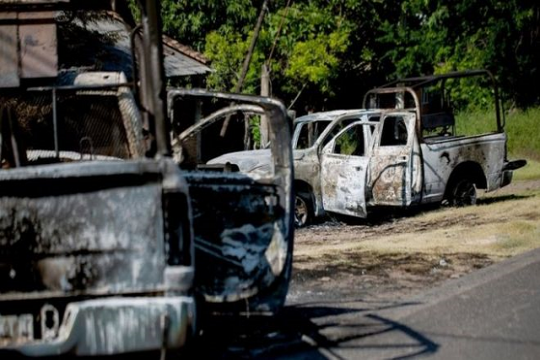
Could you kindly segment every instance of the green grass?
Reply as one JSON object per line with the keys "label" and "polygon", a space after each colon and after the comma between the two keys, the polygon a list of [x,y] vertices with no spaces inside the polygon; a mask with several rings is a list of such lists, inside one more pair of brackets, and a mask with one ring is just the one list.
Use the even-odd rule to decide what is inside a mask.
{"label": "green grass", "polygon": [[515,171],[513,177],[514,180],[533,180],[540,179],[540,162],[529,158],[527,160],[527,165],[524,167]]}
{"label": "green grass", "polygon": [[537,223],[520,221],[506,223],[503,230],[502,228],[498,235],[498,240],[494,247],[503,252],[508,251],[512,254],[517,250],[521,252],[532,249],[537,248],[539,244],[540,227]]}
{"label": "green grass", "polygon": [[[532,108],[524,111],[520,110],[511,111],[506,117],[506,130],[508,138],[508,149],[510,158],[526,158],[528,161],[533,160],[540,161],[540,108]],[[490,132],[496,130],[496,123],[494,111],[480,111],[462,112],[456,116],[456,131],[458,135],[469,135]],[[538,167],[538,163],[531,167],[530,171],[535,172],[540,171]]]}
{"label": "green grass", "polygon": [[480,110],[481,111],[476,110],[474,111],[470,111],[460,112],[456,117],[456,135],[470,135],[486,133],[492,132],[497,130],[497,126],[496,119],[494,111]]}

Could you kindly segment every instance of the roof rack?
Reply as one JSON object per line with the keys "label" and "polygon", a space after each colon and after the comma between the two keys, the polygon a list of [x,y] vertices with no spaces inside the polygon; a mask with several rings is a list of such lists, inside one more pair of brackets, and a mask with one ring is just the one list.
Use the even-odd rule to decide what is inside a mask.
{"label": "roof rack", "polygon": [[399,93],[407,93],[411,95],[414,100],[415,105],[415,109],[419,119],[422,118],[420,102],[418,98],[418,89],[427,87],[435,83],[442,82],[443,89],[447,79],[463,78],[479,76],[484,76],[489,78],[494,92],[495,101],[496,117],[498,131],[503,131],[505,124],[504,114],[501,109],[498,87],[494,77],[490,71],[486,70],[471,70],[451,72],[444,74],[432,75],[406,78],[398,79],[368,91],[364,96],[363,104],[364,108],[369,109],[368,97],[386,94]]}
{"label": "roof rack", "polygon": [[493,75],[487,70],[469,70],[465,71],[461,71],[451,72],[443,74],[414,77],[398,79],[383,85],[378,88],[386,88],[403,86],[408,87],[415,89],[415,88],[424,87],[432,83],[439,82],[439,81],[454,78],[462,78],[467,77],[480,76],[484,75],[487,76],[495,83]]}

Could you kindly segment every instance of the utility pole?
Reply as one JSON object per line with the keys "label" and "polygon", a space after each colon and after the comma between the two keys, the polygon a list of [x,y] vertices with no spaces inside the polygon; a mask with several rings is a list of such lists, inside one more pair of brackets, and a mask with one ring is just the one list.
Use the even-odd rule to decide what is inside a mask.
{"label": "utility pole", "polygon": [[[261,78],[261,90],[260,95],[268,97],[270,96],[270,78],[267,64],[266,63],[262,65]],[[265,148],[269,145],[269,138],[268,119],[266,115],[261,116],[261,121],[259,129],[260,129],[260,147]]]}
{"label": "utility pole", "polygon": [[[284,23],[290,8],[290,4],[292,0],[288,0],[285,8],[285,12],[281,19],[276,36],[275,36],[273,44],[268,58],[265,62],[262,67],[261,74],[261,90],[260,94],[267,97],[271,96],[270,85],[270,77],[269,68],[274,51],[279,40]],[[260,144],[261,148],[266,148],[269,144],[269,138],[268,119],[264,114],[261,118],[261,122],[259,127],[260,133]]]}
{"label": "utility pole", "polygon": [[[238,94],[241,90],[247,74],[252,57],[255,46],[261,29],[265,14],[267,10],[268,4],[270,0],[264,0],[257,21],[251,41],[246,57],[244,61],[240,77],[235,87],[234,92]],[[221,138],[225,136],[230,121],[230,117],[227,117],[225,120],[220,133]],[[249,124],[245,127],[249,129]]]}

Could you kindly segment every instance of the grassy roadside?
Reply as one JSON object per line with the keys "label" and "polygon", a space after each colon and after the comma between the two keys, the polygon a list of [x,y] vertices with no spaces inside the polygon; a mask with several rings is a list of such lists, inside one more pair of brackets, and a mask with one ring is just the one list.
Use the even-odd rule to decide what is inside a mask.
{"label": "grassy roadside", "polygon": [[477,206],[461,208],[443,208],[423,212],[415,216],[399,218],[390,223],[378,225],[374,227],[365,225],[322,229],[317,232],[318,242],[314,243],[314,233],[298,231],[295,258],[315,263],[323,263],[328,260],[328,254],[333,254],[337,262],[346,259],[361,259],[365,254],[392,255],[426,255],[432,258],[443,258],[447,255],[464,254],[487,257],[495,261],[540,247],[540,176],[536,176],[540,168],[540,163],[535,162],[518,177],[528,180],[517,180],[509,186],[493,193],[485,194],[480,198]]}
{"label": "grassy roadside", "polygon": [[532,159],[527,159],[527,165],[524,167],[515,171],[513,179],[516,181],[533,180],[540,179],[540,162],[536,160]]}
{"label": "grassy roadside", "polygon": [[[540,189],[518,195],[488,198],[495,202],[462,209],[443,209],[422,214],[411,218],[399,220],[391,231],[386,231],[361,239],[355,232],[359,228],[352,227],[347,234],[327,234],[325,244],[315,247],[297,249],[295,256],[307,256],[316,257],[334,251],[342,252],[373,251],[391,253],[428,253],[432,254],[455,253],[480,253],[496,257],[505,257],[517,254],[540,246]],[[452,223],[447,222],[449,218],[453,219]]]}
{"label": "grassy roadside", "polygon": [[295,237],[295,255],[292,288],[289,301],[298,301],[307,295],[309,299],[326,300],[356,298],[361,295],[363,299],[394,300],[398,298],[404,298],[450,279],[456,278],[509,257],[540,247],[540,179],[531,180],[519,180],[500,191],[482,196],[477,206],[462,208],[442,208],[400,218],[374,226],[368,225],[349,226],[345,225],[322,226],[299,230]]}
{"label": "grassy roadside", "polygon": [[[496,257],[504,257],[514,255],[540,246],[540,190],[521,192],[517,195],[510,195],[496,196],[485,198],[482,204],[474,207],[455,209],[442,209],[438,211],[426,213],[411,219],[412,230],[420,224],[426,230],[419,232],[407,233],[395,236],[391,235],[385,238],[365,244],[366,248],[383,251],[442,253],[480,253]],[[439,227],[436,224],[443,224],[450,216],[456,220],[454,225]]]}

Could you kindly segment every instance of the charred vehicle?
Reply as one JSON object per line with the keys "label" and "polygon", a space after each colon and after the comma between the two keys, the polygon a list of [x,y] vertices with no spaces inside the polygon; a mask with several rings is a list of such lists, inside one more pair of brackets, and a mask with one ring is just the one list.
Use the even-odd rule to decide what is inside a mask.
{"label": "charred vehicle", "polygon": [[[3,54],[0,124],[1,128],[2,169],[0,175],[0,352],[5,356],[102,355],[138,351],[181,348],[195,330],[195,304],[192,293],[194,272],[192,223],[188,187],[175,163],[164,156],[146,159],[142,130],[144,121],[131,89],[121,73],[80,73],[71,84],[59,85],[54,82],[58,77],[57,26],[67,18],[57,12],[81,5],[63,1],[11,1],[1,3]],[[164,123],[163,112],[154,100],[145,115],[152,124]],[[160,61],[147,55],[142,62],[148,68],[160,66]],[[158,154],[163,155],[167,146],[162,136],[157,142]],[[145,84],[145,93],[160,93],[156,84]],[[147,20],[144,39],[153,32],[151,22]],[[144,15],[149,10],[144,3]]]}
{"label": "charred vehicle", "polygon": [[[363,218],[367,216],[369,208],[377,206],[404,207],[421,204],[446,202],[451,205],[460,206],[476,204],[476,188],[492,191],[510,184],[513,171],[525,165],[525,160],[511,161],[507,159],[506,135],[504,131],[504,114],[501,110],[497,87],[493,78],[489,72],[480,70],[399,80],[368,92],[365,97],[363,111],[321,113],[298,119],[294,138],[296,142],[295,161],[296,203],[297,223],[301,225],[313,214],[321,214],[322,211]],[[488,79],[494,100],[494,131],[468,136],[456,134],[455,118],[451,107],[449,83],[459,87],[459,80],[479,77]],[[223,156],[212,161],[236,163],[238,167],[249,172],[261,167],[262,160],[258,165],[253,165],[253,160],[263,153],[237,153]],[[302,122],[312,127],[306,134],[316,131],[310,138],[315,139],[311,152],[298,151],[298,139],[302,138]],[[333,115],[337,119],[317,137],[316,128],[322,126],[314,119],[323,119]]]}
{"label": "charred vehicle", "polygon": [[[323,191],[322,187],[323,179],[320,173],[321,169],[320,156],[321,149],[342,130],[352,122],[361,122],[366,124],[367,128],[373,129],[380,118],[380,111],[351,110],[343,111],[342,110],[310,114],[300,117],[296,121],[293,144],[294,151],[295,177],[295,187],[296,191],[295,202],[295,218],[297,226],[302,227],[312,222],[314,218],[325,214],[323,203]],[[369,142],[369,138],[362,139],[363,143]],[[370,137],[372,131],[368,131],[365,136]]]}
{"label": "charred vehicle", "polygon": [[[504,130],[505,119],[496,82],[491,73],[485,70],[467,71],[398,80],[368,92],[364,99],[364,107],[368,109],[376,108],[385,112],[373,136],[366,175],[366,205],[371,206],[381,205],[396,206],[444,202],[454,206],[463,206],[476,204],[476,188],[492,191],[507,185],[511,182],[513,171],[526,165],[526,160],[508,161],[507,138]],[[486,89],[493,102],[493,125],[485,132],[466,135],[458,133],[452,102],[452,90],[463,86],[465,80],[479,81],[475,88]],[[351,209],[350,215],[363,215]]]}
{"label": "charred vehicle", "polygon": [[[85,12],[111,10],[109,1],[52,1],[0,1],[0,33],[5,44],[0,71],[0,115],[2,168],[0,176],[0,355],[49,356],[61,355],[96,356],[146,351],[168,351],[182,348],[198,331],[197,314],[200,309],[217,314],[274,313],[283,305],[289,281],[292,258],[292,159],[286,145],[291,142],[282,104],[268,99],[178,90],[168,92],[171,99],[222,99],[270,118],[276,145],[273,176],[257,183],[238,174],[208,172],[204,169],[181,170],[171,157],[171,146],[163,77],[163,64],[156,1],[139,1],[142,25],[133,34],[138,62],[130,83],[121,72],[80,72],[67,83],[58,84],[57,27],[73,20],[75,10]],[[180,119],[183,108],[178,106],[171,114]]]}
{"label": "charred vehicle", "polygon": [[[320,161],[320,153],[322,148],[347,125],[353,122],[363,121],[373,128],[380,118],[380,111],[350,110],[335,110],[333,111],[314,113],[302,116],[295,120],[292,141],[295,175],[294,183],[295,189],[295,226],[300,227],[307,225],[316,217],[324,215],[323,199],[321,186]],[[243,151],[225,154],[210,160],[207,164],[235,164],[239,170],[251,176],[256,177],[267,172],[270,165],[270,155],[267,149],[250,151]]]}
{"label": "charred vehicle", "polygon": [[[177,133],[173,140],[175,159],[179,164],[189,185],[194,219],[193,225],[195,236],[195,257],[197,265],[196,289],[204,298],[202,305],[205,313],[222,314],[272,314],[284,304],[292,264],[293,200],[293,172],[290,128],[286,121],[286,111],[282,103],[271,99],[251,96],[210,93],[199,90],[170,89],[168,93],[169,116],[173,123],[186,129]],[[218,135],[224,123],[229,120],[232,126],[245,130],[244,122],[261,115],[267,116],[271,145],[267,171],[259,177],[253,178],[226,164],[215,166],[205,164],[205,158],[214,156],[220,148],[220,142],[225,144],[225,150],[234,144]],[[194,123],[186,128],[185,123]]]}

